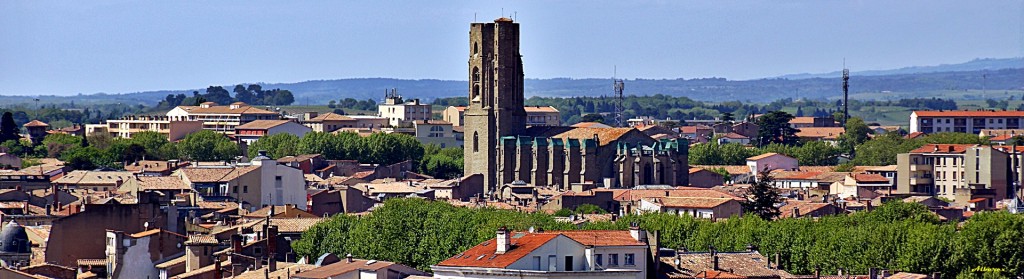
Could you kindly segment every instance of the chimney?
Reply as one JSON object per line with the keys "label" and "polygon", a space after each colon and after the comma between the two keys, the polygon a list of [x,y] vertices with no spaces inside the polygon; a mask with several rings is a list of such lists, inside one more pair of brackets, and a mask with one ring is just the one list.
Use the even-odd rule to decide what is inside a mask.
{"label": "chimney", "polygon": [[221,269],[221,263],[219,258],[216,258],[214,264],[214,278],[216,279],[220,279],[223,277]]}
{"label": "chimney", "polygon": [[353,255],[349,253],[349,254],[346,255],[346,261],[347,263],[351,263],[354,262],[353,257]]}
{"label": "chimney", "polygon": [[931,275],[931,279],[940,279],[942,274],[940,273],[942,272],[933,272]]}
{"label": "chimney", "polygon": [[276,255],[275,253],[272,253],[268,254],[268,266],[267,270],[268,272],[272,272],[276,271],[277,265]]}
{"label": "chimney", "polygon": [[837,268],[837,275],[839,276],[843,276],[843,272],[844,272],[843,268]]}
{"label": "chimney", "polygon": [[646,243],[647,239],[646,231],[640,229],[639,224],[634,222],[635,223],[631,223],[630,230],[630,235],[637,241]]}
{"label": "chimney", "polygon": [[509,238],[508,233],[509,233],[507,227],[502,227],[497,230],[496,235],[496,254],[503,254],[507,252],[511,247]]}
{"label": "chimney", "polygon": [[231,243],[233,251],[231,252],[240,254],[242,250],[242,236],[238,234],[235,234],[231,236]]}
{"label": "chimney", "polygon": [[878,276],[878,269],[876,268],[869,268],[868,271],[868,279],[879,279]]}
{"label": "chimney", "polygon": [[272,225],[267,228],[267,249],[268,255],[276,254],[276,247],[277,241],[278,229],[276,225]]}
{"label": "chimney", "polygon": [[798,218],[800,217],[799,208],[800,207],[794,206],[792,209],[792,218]]}
{"label": "chimney", "polygon": [[775,269],[779,269],[781,268],[781,264],[780,255],[779,253],[775,253]]}
{"label": "chimney", "polygon": [[820,274],[821,270],[819,267],[815,267],[814,270],[814,278],[816,279],[820,278]]}
{"label": "chimney", "polygon": [[719,257],[717,254],[713,254],[712,259],[712,269],[716,271],[719,270]]}
{"label": "chimney", "polygon": [[890,271],[887,269],[882,269],[880,272],[880,274],[881,278],[885,278],[890,277]]}

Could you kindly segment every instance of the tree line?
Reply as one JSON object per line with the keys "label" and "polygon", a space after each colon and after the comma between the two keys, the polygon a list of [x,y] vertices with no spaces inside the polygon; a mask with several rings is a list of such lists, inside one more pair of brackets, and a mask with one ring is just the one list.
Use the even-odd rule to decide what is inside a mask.
{"label": "tree line", "polygon": [[969,278],[985,271],[1005,276],[1024,272],[1024,253],[1017,252],[1024,244],[1024,216],[1001,212],[979,212],[961,225],[941,222],[923,205],[914,203],[890,202],[871,211],[819,218],[788,218],[769,221],[752,214],[717,222],[685,216],[656,213],[624,216],[613,222],[592,222],[578,227],[569,223],[555,221],[552,215],[541,213],[527,213],[489,208],[473,209],[417,199],[390,199],[368,216],[337,215],[310,228],[291,246],[299,255],[314,259],[327,252],[342,255],[350,253],[356,257],[399,262],[422,270],[493,237],[496,229],[504,226],[520,232],[532,227],[549,231],[582,229],[591,230],[626,230],[630,223],[637,222],[644,229],[658,232],[662,247],[706,252],[710,246],[720,251],[743,251],[750,244],[765,255],[779,254],[782,268],[794,274],[811,274],[817,267],[827,274],[842,268],[853,274],[866,274],[871,267],[918,273],[941,272],[950,277],[957,275]]}
{"label": "tree line", "polygon": [[292,104],[295,100],[292,92],[288,90],[278,89],[264,90],[260,84],[254,84],[244,85],[240,84],[235,86],[231,92],[220,86],[210,86],[205,90],[205,94],[202,94],[198,91],[193,91],[191,97],[184,94],[169,94],[154,107],[154,110],[167,110],[179,106],[196,106],[204,102],[213,102],[219,105],[227,105],[236,102],[243,102],[250,105],[262,105],[279,106]]}

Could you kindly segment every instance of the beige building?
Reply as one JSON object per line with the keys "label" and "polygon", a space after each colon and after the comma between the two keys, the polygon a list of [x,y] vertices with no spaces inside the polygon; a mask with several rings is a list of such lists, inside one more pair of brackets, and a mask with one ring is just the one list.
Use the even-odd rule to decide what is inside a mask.
{"label": "beige building", "polygon": [[141,116],[127,116],[117,119],[107,120],[107,124],[87,124],[85,128],[87,136],[99,133],[108,133],[111,137],[124,138],[131,138],[133,134],[146,131],[156,132],[166,136],[169,141],[176,141],[182,139],[189,134],[203,129],[203,122],[200,121],[174,120],[167,116]]}
{"label": "beige building", "polygon": [[[527,126],[561,126],[560,113],[556,108],[549,106],[525,106],[524,109],[527,115]],[[452,126],[464,126],[466,106],[450,106],[443,111],[442,118],[445,121],[452,123]]]}
{"label": "beige building", "polygon": [[1021,121],[1024,117],[1024,111],[963,111],[952,110],[948,111],[915,111],[910,114],[910,133],[920,132],[925,134],[943,132],[957,132],[979,134],[982,130],[993,129],[1021,129]]}
{"label": "beige building", "polygon": [[277,120],[281,118],[279,113],[250,106],[243,102],[236,102],[226,106],[222,106],[212,102],[206,102],[196,106],[178,106],[170,111],[165,115],[173,121],[199,121],[203,123],[203,129],[209,130],[226,134],[234,134],[236,127],[249,122],[257,120]]}
{"label": "beige building", "polygon": [[896,192],[900,194],[915,194],[932,195],[952,200],[961,206],[971,199],[983,197],[999,200],[1007,198],[1010,185],[1011,172],[1008,150],[1001,150],[997,147],[978,145],[954,144],[929,144],[905,154],[898,154],[897,159]]}
{"label": "beige building", "polygon": [[418,141],[424,144],[435,144],[443,148],[450,147],[463,147],[463,142],[455,137],[452,124],[444,121],[432,120],[427,121],[419,120],[413,122],[414,135]]}
{"label": "beige building", "polygon": [[296,205],[301,209],[305,210],[307,205],[306,200],[305,181],[301,170],[283,165],[279,165],[276,161],[261,154],[248,163],[225,165],[221,164],[217,165],[196,164],[192,166],[180,169],[172,175],[181,179],[206,200],[234,200],[246,205],[243,207],[252,210],[262,208],[267,205]]}
{"label": "beige building", "polygon": [[384,117],[356,115],[342,115],[334,113],[316,114],[318,113],[307,113],[307,119],[302,124],[310,128],[315,132],[333,132],[340,129],[349,128],[368,130],[378,130],[389,125],[389,119]]}
{"label": "beige building", "polygon": [[396,127],[409,125],[412,121],[421,120],[432,120],[432,106],[429,104],[421,103],[419,99],[413,99],[406,101],[400,96],[394,88],[385,97],[385,102],[378,106],[378,116],[386,118],[390,126]]}

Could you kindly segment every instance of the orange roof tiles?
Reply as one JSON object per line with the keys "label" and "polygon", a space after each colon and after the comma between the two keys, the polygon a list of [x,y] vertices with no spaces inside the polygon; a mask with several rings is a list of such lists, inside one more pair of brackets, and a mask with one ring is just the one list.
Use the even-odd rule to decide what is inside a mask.
{"label": "orange roof tiles", "polygon": [[815,180],[820,175],[825,172],[809,171],[807,172],[788,172],[781,174],[775,176],[775,179],[780,180]]}
{"label": "orange roof tiles", "polygon": [[801,138],[818,138],[822,139],[833,140],[838,139],[839,136],[845,133],[845,128],[841,127],[807,127],[803,128],[799,128],[795,135]]}
{"label": "orange roof tiles", "polygon": [[559,112],[556,108],[549,106],[524,106],[524,110],[528,113],[535,112],[552,112],[556,113]]}
{"label": "orange roof tiles", "polygon": [[582,128],[611,128],[611,126],[602,123],[594,122],[581,122],[571,125],[571,127]]}
{"label": "orange roof tiles", "polygon": [[563,231],[549,232],[551,233],[562,234],[584,245],[593,246],[642,246],[646,244],[638,241],[631,236],[629,231],[617,230],[581,230],[579,231]]}
{"label": "orange roof tiles", "polygon": [[[394,265],[396,263],[385,261],[371,261],[360,259],[354,259],[350,264],[346,259],[342,259],[341,261],[322,266],[293,275],[295,278],[331,278],[335,276],[342,277],[342,275],[359,270],[374,271]],[[352,275],[352,277],[357,277],[356,275]]]}
{"label": "orange roof tiles", "polygon": [[237,125],[236,130],[264,130],[286,124],[291,121],[287,120],[255,120],[238,126]]}
{"label": "orange roof tiles", "polygon": [[793,210],[797,208],[798,216],[796,217],[804,216],[812,213],[816,211],[827,207],[832,205],[828,203],[812,202],[792,200],[788,200],[788,201],[778,209],[780,213],[779,218],[791,218]]}
{"label": "orange roof tiles", "polygon": [[878,174],[870,174],[862,173],[860,174],[854,174],[853,176],[855,181],[859,183],[889,183],[888,179]]}
{"label": "orange roof tiles", "polygon": [[976,145],[968,144],[928,144],[916,149],[909,152],[912,153],[933,153],[954,154],[965,153],[967,149]]}
{"label": "orange roof tiles", "polygon": [[1024,111],[914,111],[913,114],[919,117],[1024,117]]}
{"label": "orange roof tiles", "polygon": [[813,124],[815,119],[815,117],[795,117],[788,122],[788,123],[793,124]]}
{"label": "orange roof tiles", "polygon": [[[521,233],[511,232],[509,239],[512,248],[503,254],[495,254],[496,248],[496,239],[491,239],[484,242],[450,258],[438,263],[438,266],[479,267],[492,268],[504,268],[514,263],[551,240],[559,236],[559,234],[545,233]],[[517,234],[524,234],[517,238]]]}
{"label": "orange roof tiles", "polygon": [[736,200],[729,198],[717,198],[695,197],[663,197],[659,198],[649,198],[647,199],[664,207],[675,208],[690,208],[711,209]]}
{"label": "orange roof tiles", "polygon": [[777,155],[790,157],[782,154],[771,152],[768,153],[765,153],[760,155],[754,156],[747,158],[748,161],[754,161],[759,160],[773,156]]}
{"label": "orange roof tiles", "polygon": [[707,270],[699,273],[694,276],[696,278],[704,278],[709,279],[713,278],[726,279],[743,279],[747,277],[734,274],[722,271]]}
{"label": "orange roof tiles", "polygon": [[23,125],[25,127],[49,127],[50,125],[44,122],[37,120],[33,120]]}
{"label": "orange roof tiles", "polygon": [[700,125],[696,126],[686,126],[680,127],[680,131],[683,133],[688,134],[694,134],[698,132],[700,130],[704,130],[709,132],[713,130],[711,127]]}

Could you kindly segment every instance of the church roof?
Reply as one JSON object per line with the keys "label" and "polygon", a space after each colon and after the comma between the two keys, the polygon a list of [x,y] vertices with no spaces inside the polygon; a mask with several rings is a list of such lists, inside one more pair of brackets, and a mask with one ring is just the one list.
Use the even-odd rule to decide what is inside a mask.
{"label": "church roof", "polygon": [[600,146],[605,146],[621,138],[631,132],[640,132],[634,128],[592,128],[576,127],[554,126],[534,126],[528,128],[524,134],[528,136],[538,137],[559,138],[564,140],[571,139],[593,139],[596,135],[600,142]]}

